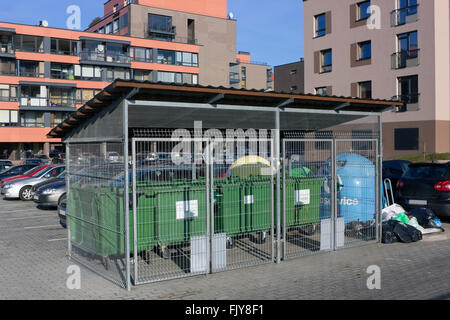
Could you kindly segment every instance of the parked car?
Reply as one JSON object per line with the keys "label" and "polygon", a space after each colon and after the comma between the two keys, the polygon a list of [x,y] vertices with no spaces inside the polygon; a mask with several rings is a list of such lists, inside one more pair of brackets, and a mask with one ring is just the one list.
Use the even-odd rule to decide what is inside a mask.
{"label": "parked car", "polygon": [[37,174],[41,171],[50,166],[48,165],[44,165],[36,166],[32,165],[32,168],[22,173],[12,176],[5,177],[0,180],[0,186],[1,188],[4,184],[14,180],[31,177]]}
{"label": "parked car", "polygon": [[47,206],[52,207],[57,207],[59,203],[62,196],[66,194],[66,170],[59,175],[55,178],[40,183],[32,187],[31,194],[33,201],[39,205]]}
{"label": "parked car", "polygon": [[107,158],[109,162],[116,162],[116,163],[120,161],[120,154],[117,152],[109,152]]}
{"label": "parked car", "polygon": [[35,167],[34,165],[17,165],[19,166],[14,166],[0,173],[0,181],[5,178],[6,178],[23,174],[27,171],[28,171]]}
{"label": "parked car", "polygon": [[1,172],[5,171],[13,166],[12,162],[8,160],[0,160],[0,172]]}
{"label": "parked car", "polygon": [[412,163],[410,161],[402,160],[389,160],[387,161],[383,161],[383,165],[382,172],[383,180],[386,179],[390,179],[392,184],[392,190],[395,197],[396,191],[396,186],[398,181],[408,168],[408,165]]}
{"label": "parked car", "polygon": [[66,218],[67,204],[67,197],[65,193],[61,198],[58,204],[58,216],[60,221],[60,225],[64,228],[67,228]]}
{"label": "parked car", "polygon": [[19,198],[23,201],[28,201],[32,200],[31,194],[31,190],[34,185],[46,180],[56,177],[60,174],[65,170],[65,166],[50,166],[43,170],[42,170],[37,174],[31,177],[20,179],[13,180],[6,183],[2,186],[1,193],[5,199],[14,199]]}
{"label": "parked car", "polygon": [[397,202],[407,210],[418,208],[426,208],[430,209],[437,215],[443,217],[450,217],[450,162],[446,163],[420,163],[410,164],[407,170],[397,183]]}

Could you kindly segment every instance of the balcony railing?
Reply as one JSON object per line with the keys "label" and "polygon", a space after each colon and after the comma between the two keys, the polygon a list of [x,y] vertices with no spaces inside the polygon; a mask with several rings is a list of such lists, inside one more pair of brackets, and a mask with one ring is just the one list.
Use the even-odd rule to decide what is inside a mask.
{"label": "balcony railing", "polygon": [[405,25],[403,24],[414,22],[418,20],[418,5],[415,5],[407,7],[398,9],[391,12],[391,25],[394,26]]}
{"label": "balcony railing", "polygon": [[25,107],[52,107],[56,108],[61,107],[67,107],[71,108],[75,107],[76,103],[76,98],[64,97],[22,97],[18,100],[20,101],[20,106]]}
{"label": "balcony railing", "polygon": [[321,73],[327,73],[332,71],[332,65],[325,65],[321,67]]}
{"label": "balcony railing", "polygon": [[412,50],[397,52],[391,55],[391,68],[394,69],[399,69],[409,67],[418,66],[419,64],[419,55],[420,49],[414,49],[416,50]]}
{"label": "balcony railing", "polygon": [[18,100],[18,98],[16,97],[5,95],[0,95],[0,102],[17,102]]}
{"label": "balcony railing", "polygon": [[397,107],[396,112],[417,111],[419,110],[419,103],[420,93],[416,93],[414,94],[410,94],[400,95],[392,97],[392,100],[404,102],[404,106],[402,107]]}
{"label": "balcony railing", "polygon": [[80,53],[81,60],[90,61],[103,62],[114,63],[127,64],[131,63],[131,58],[127,55],[120,54],[106,53],[102,53],[90,51],[84,51]]}
{"label": "balcony railing", "polygon": [[15,52],[14,45],[11,43],[0,43],[0,54],[14,54]]}
{"label": "balcony railing", "polygon": [[18,76],[23,77],[40,78],[44,78],[46,74],[33,71],[20,71],[18,75]]}
{"label": "balcony railing", "polygon": [[51,54],[59,55],[74,56],[78,56],[78,53],[76,52],[67,51],[51,49]]}

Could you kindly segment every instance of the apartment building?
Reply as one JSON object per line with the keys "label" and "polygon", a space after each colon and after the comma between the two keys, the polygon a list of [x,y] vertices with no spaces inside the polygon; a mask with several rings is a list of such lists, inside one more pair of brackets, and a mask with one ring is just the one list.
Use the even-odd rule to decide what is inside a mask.
{"label": "apartment building", "polygon": [[230,62],[230,87],[238,89],[252,89],[272,91],[273,89],[273,75],[272,68],[263,62],[251,61],[251,55],[249,52],[239,51],[234,62]]}
{"label": "apartment building", "polygon": [[299,94],[303,94],[305,89],[304,59],[301,57],[300,61],[290,63],[274,67],[274,87],[276,92],[290,92]]}
{"label": "apartment building", "polygon": [[[231,87],[230,64],[240,63],[236,48],[236,21],[228,18],[226,0],[200,0],[193,3],[185,1],[139,0],[109,0],[104,5],[104,18],[95,19],[86,32],[40,26],[34,26],[0,22],[0,155],[6,152],[10,160],[19,160],[31,154],[47,154],[55,148],[62,147],[59,140],[46,138],[48,131],[92,98],[98,92],[117,78],[183,84],[196,84]],[[260,66],[254,71],[252,62],[248,61],[248,77],[252,79],[255,73],[261,80],[253,80],[246,86],[250,89],[266,89],[271,83],[267,81],[266,66]]]}
{"label": "apartment building", "polygon": [[[253,63],[246,59],[240,59],[241,54],[236,54],[236,20],[227,14],[227,0],[198,0],[194,1],[176,0],[167,1],[163,0],[110,0],[105,3],[104,17],[91,25],[87,31],[105,34],[117,33],[134,37],[160,40],[172,43],[182,43],[199,45],[199,73],[198,84],[206,85],[244,88],[253,89],[271,89],[271,82],[267,81],[269,67],[265,64]],[[168,63],[175,61],[176,57],[166,57],[160,55],[161,59],[167,58]],[[241,64],[247,74],[242,75]],[[238,84],[235,80],[238,73],[240,78]]]}
{"label": "apartment building", "polygon": [[305,76],[305,92],[310,93],[359,97],[363,98],[398,99],[405,103],[404,108],[397,108],[383,115],[383,135],[384,157],[391,158],[424,153],[441,153],[450,152],[450,46],[449,25],[450,11],[448,0],[376,0],[366,1],[344,0],[304,0]]}

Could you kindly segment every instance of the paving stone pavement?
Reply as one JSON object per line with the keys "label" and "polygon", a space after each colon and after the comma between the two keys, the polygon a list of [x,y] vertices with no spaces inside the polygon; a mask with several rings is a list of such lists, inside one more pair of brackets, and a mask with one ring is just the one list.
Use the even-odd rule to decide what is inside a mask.
{"label": "paving stone pavement", "polygon": [[[450,299],[450,232],[426,237],[425,241],[412,244],[394,244],[390,245],[374,244],[285,261],[280,264],[267,264],[254,267],[207,275],[168,281],[134,287],[130,293],[84,268],[81,268],[81,290],[67,290],[66,282],[68,277],[67,268],[75,263],[66,258],[67,246],[67,232],[59,226],[55,210],[42,210],[33,203],[0,200],[0,299],[42,299],[49,300],[72,299],[88,300],[97,299],[141,299],[164,300],[181,299],[216,300],[252,300],[281,299],[288,300],[313,299]],[[381,290],[369,290],[366,283],[369,276],[366,269],[372,265],[378,265],[381,270]],[[450,230],[450,224],[445,224],[445,228]]]}

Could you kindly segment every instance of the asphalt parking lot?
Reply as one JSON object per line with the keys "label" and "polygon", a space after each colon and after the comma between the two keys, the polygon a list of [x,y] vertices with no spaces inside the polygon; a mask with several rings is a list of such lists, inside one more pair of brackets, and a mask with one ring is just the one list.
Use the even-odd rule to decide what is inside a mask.
{"label": "asphalt parking lot", "polygon": [[[271,264],[214,274],[151,284],[135,287],[129,292],[81,267],[81,288],[73,290],[67,288],[67,268],[74,264],[66,258],[67,234],[65,229],[61,228],[55,210],[37,208],[33,202],[11,201],[0,200],[0,299],[46,299],[50,300],[69,299],[190,299],[231,299],[235,300],[282,299],[294,300],[301,299],[450,299],[450,234],[450,224],[445,223],[446,233],[425,236],[424,240],[418,243],[385,245],[375,244],[285,261],[279,265]],[[379,266],[381,271],[381,290],[368,290],[367,285],[368,274],[366,269],[373,265]]]}

